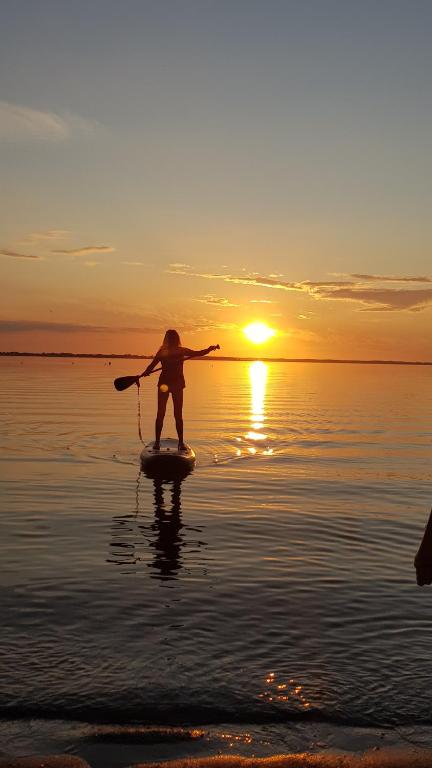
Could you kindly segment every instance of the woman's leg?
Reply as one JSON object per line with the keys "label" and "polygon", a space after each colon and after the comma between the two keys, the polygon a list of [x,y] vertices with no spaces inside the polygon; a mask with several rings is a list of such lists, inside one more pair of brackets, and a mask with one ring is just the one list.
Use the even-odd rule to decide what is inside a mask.
{"label": "woman's leg", "polygon": [[166,410],[166,406],[169,395],[169,392],[162,392],[158,387],[158,406],[157,415],[155,423],[155,440],[154,447],[157,451],[160,446],[160,439]]}
{"label": "woman's leg", "polygon": [[183,401],[183,389],[178,389],[180,390],[173,391],[172,394],[174,410],[174,415],[178,437],[179,445],[180,450],[185,448],[183,440],[183,419],[182,415]]}

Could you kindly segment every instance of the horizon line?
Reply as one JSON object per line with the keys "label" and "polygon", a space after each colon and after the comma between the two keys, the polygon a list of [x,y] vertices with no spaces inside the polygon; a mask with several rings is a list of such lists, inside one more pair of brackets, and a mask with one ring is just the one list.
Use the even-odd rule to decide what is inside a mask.
{"label": "horizon line", "polygon": [[[415,361],[386,359],[326,358],[284,358],[280,357],[274,358],[254,357],[218,356],[190,358],[195,361],[216,361],[249,362],[260,361],[264,362],[293,363],[332,363],[355,364],[432,366],[432,361]],[[0,356],[10,356],[15,357],[19,356],[54,357],[65,358],[116,359],[153,359],[154,355],[145,355],[122,353],[81,353],[59,352],[28,352],[0,351]]]}

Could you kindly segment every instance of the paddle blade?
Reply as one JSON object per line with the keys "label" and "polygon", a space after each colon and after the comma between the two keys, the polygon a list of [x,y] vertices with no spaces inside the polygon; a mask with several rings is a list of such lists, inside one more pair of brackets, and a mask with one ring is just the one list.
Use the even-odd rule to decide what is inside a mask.
{"label": "paddle blade", "polygon": [[137,384],[139,377],[137,376],[125,376],[123,377],[119,377],[114,380],[114,386],[118,391],[122,391],[128,388],[134,384]]}

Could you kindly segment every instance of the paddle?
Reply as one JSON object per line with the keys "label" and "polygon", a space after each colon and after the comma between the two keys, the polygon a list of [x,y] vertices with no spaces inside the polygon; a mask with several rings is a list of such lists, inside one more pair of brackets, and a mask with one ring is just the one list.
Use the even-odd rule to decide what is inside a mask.
{"label": "paddle", "polygon": [[[136,376],[129,376],[119,377],[114,380],[114,384],[115,388],[119,391],[123,391],[128,388],[134,384],[139,385],[139,379],[143,377],[144,373],[140,375]],[[159,367],[150,372],[154,373],[163,369]],[[195,357],[198,355],[193,355],[184,358],[184,360],[191,359],[191,357]],[[216,349],[220,349],[220,345],[215,345],[214,348]]]}
{"label": "paddle", "polygon": [[[144,374],[136,376],[127,376],[119,377],[114,380],[114,386],[118,391],[122,391],[128,388],[134,384],[139,384],[139,380]],[[163,369],[160,367],[155,369],[150,373],[154,373]]]}

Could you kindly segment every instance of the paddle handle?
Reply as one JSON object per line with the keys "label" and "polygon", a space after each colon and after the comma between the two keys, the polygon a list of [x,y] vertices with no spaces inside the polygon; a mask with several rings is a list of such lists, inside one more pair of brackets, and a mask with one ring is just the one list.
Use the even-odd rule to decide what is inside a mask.
{"label": "paddle handle", "polygon": [[[156,368],[148,374],[146,375],[150,375],[154,373],[162,370],[162,369],[161,365],[160,367]],[[143,373],[138,376],[137,375],[137,380],[138,379],[142,378],[145,374]]]}

